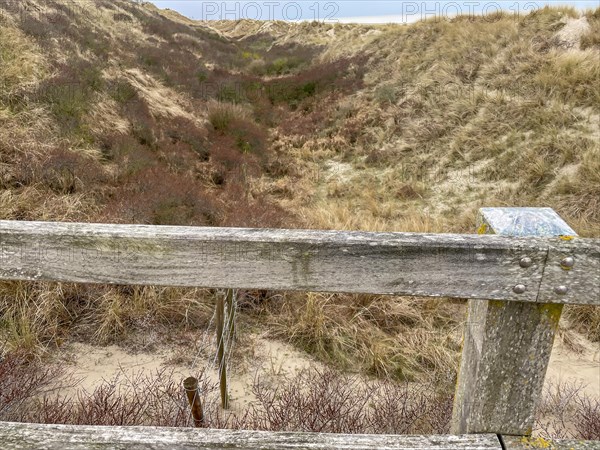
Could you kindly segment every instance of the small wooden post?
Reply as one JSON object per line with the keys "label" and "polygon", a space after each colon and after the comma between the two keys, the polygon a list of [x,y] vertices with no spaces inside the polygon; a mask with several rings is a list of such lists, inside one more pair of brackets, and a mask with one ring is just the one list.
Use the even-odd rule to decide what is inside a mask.
{"label": "small wooden post", "polygon": [[228,335],[227,342],[231,349],[232,342],[234,338],[235,332],[235,312],[234,298],[236,293],[232,288],[227,290],[226,300],[228,316],[228,324],[227,322]]}
{"label": "small wooden post", "polygon": [[221,405],[223,409],[228,409],[227,379],[227,367],[225,359],[226,354],[225,349],[226,342],[225,339],[225,300],[224,296],[219,294],[217,301],[216,321],[217,345],[217,358],[218,368],[221,399]]}
{"label": "small wooden post", "polygon": [[198,380],[193,377],[188,377],[183,381],[184,386],[191,409],[195,427],[204,427],[204,418],[203,411],[200,399],[200,394],[198,391]]}
{"label": "small wooden post", "polygon": [[[531,435],[536,404],[541,394],[544,380],[563,305],[528,302],[470,300],[464,338],[463,350],[455,396],[452,421],[452,434],[493,433],[507,435]],[[550,208],[481,208],[478,232],[514,236],[576,236],[575,232]],[[537,263],[524,252],[514,263],[522,272],[535,270]],[[532,277],[529,286],[520,281],[511,288],[517,294],[539,290],[540,282]]]}

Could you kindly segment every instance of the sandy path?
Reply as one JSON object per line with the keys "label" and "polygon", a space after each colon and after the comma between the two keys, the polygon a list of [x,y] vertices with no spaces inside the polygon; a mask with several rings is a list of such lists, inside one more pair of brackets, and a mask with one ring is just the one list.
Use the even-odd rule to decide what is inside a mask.
{"label": "sandy path", "polygon": [[[188,366],[169,364],[170,353],[167,349],[154,353],[143,353],[131,354],[118,346],[96,347],[86,344],[72,344],[67,350],[77,356],[73,364],[73,372],[76,378],[81,380],[79,387],[91,392],[101,381],[110,379],[121,370],[127,375],[141,371],[149,374],[167,366],[174,369],[176,375],[181,375],[181,379],[191,375],[197,376],[200,366],[192,369]],[[279,377],[285,374],[292,376],[312,364],[316,364],[314,360],[285,343],[273,341],[255,335],[254,353],[238,368],[235,364],[230,371],[230,393],[233,410],[243,409],[253,399],[251,388],[254,379],[257,374],[261,376]],[[583,351],[579,354],[567,349],[560,339],[556,339],[545,381],[546,386],[566,381],[583,385],[583,391],[591,396],[600,397],[600,346],[581,338]],[[217,382],[217,371],[213,369],[207,372],[211,381]],[[75,392],[73,388],[64,393]]]}
{"label": "sandy path", "polygon": [[[96,347],[88,344],[76,343],[69,346],[64,350],[73,356],[72,373],[79,382],[78,386],[61,391],[67,395],[74,394],[79,388],[91,393],[103,380],[111,380],[119,371],[129,376],[140,371],[149,375],[167,367],[174,370],[175,376],[180,375],[182,380],[190,375],[197,376],[204,363],[202,359],[196,367],[169,364],[171,353],[167,348],[155,353],[129,353],[124,349],[115,345],[104,347]],[[251,389],[255,376],[271,376],[294,375],[304,368],[317,363],[309,357],[296,350],[290,345],[255,336],[254,352],[240,369],[234,365],[229,369],[229,390],[233,409],[242,409],[254,399]],[[210,369],[207,374],[210,381],[217,382],[218,374],[216,369]]]}
{"label": "sandy path", "polygon": [[567,349],[560,339],[556,339],[553,349],[545,382],[547,386],[550,382],[554,384],[567,381],[583,385],[583,390],[586,394],[600,398],[600,343],[593,343],[581,338],[582,352],[578,354]]}

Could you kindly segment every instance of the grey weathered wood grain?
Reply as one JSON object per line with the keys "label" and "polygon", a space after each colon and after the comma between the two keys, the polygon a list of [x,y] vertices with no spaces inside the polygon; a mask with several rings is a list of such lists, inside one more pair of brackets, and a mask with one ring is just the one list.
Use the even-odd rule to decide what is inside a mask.
{"label": "grey weathered wood grain", "polygon": [[[0,221],[0,279],[101,283],[317,291],[435,296],[464,298],[536,301],[549,246],[562,244],[558,240],[446,234],[382,233],[152,226]],[[596,258],[600,240],[578,240],[566,243],[584,266],[588,258]],[[519,268],[519,259],[525,255],[531,257],[535,263],[528,269]],[[584,295],[576,297],[575,302],[600,304],[600,299]],[[514,284],[527,285],[527,291],[521,295],[513,292]],[[583,288],[589,283],[585,280],[578,280]]]}
{"label": "grey weathered wood grain", "polygon": [[[552,347],[563,305],[557,304],[493,301],[469,301],[467,322],[464,336],[463,351],[453,409],[452,428],[453,433],[480,433],[491,432],[510,435],[531,435],[536,404],[541,394]],[[521,217],[519,208],[501,209],[485,208],[480,215],[480,232],[513,232],[515,228],[510,221],[518,221],[518,232],[552,233],[565,228],[560,220],[558,224],[553,223],[554,217],[547,218],[547,214],[535,215],[535,209],[526,208]],[[543,284],[548,276],[548,265],[545,264]],[[566,253],[571,254],[572,248],[568,247]],[[506,220],[505,211],[511,220]],[[535,223],[527,223],[531,218]]]}
{"label": "grey weathered wood grain", "polygon": [[55,450],[101,449],[200,449],[204,450],[228,448],[235,449],[277,450],[282,449],[307,450],[324,449],[389,450],[403,449],[478,450],[501,450],[501,446],[496,435],[443,436],[346,435],[340,434],[246,431],[181,428],[149,427],[117,427],[27,424],[0,422],[0,441],[3,450],[42,449]]}
{"label": "grey weathered wood grain", "polygon": [[[485,232],[487,228],[491,226],[495,234],[509,236],[560,236],[561,238],[550,246],[542,283],[538,299],[539,303],[576,303],[583,302],[587,299],[600,298],[600,259],[598,246],[591,246],[577,250],[580,255],[576,260],[575,266],[569,270],[565,270],[561,265],[562,259],[569,256],[575,256],[569,242],[576,241],[577,234],[552,208],[481,208],[480,213],[483,218],[481,231]],[[568,292],[562,296],[558,294],[553,290],[560,285],[568,287]]]}
{"label": "grey weathered wood grain", "polygon": [[455,401],[452,433],[475,433],[494,432],[502,434],[527,435],[531,434],[537,400],[540,396],[555,334],[563,305],[532,304],[523,302],[481,301],[470,301]]}
{"label": "grey weathered wood grain", "polygon": [[542,438],[530,438],[510,436],[504,436],[502,437],[506,450],[537,450],[541,449],[552,450],[596,450],[600,449],[600,441],[567,440],[550,440]]}
{"label": "grey weathered wood grain", "polygon": [[[570,241],[561,241],[550,245],[538,298],[539,303],[586,303],[599,305],[600,295],[600,247],[591,246],[583,248],[577,248],[577,239]],[[565,257],[573,257],[575,261],[574,266],[567,270],[560,265]],[[565,295],[558,295],[554,289],[561,285],[566,286],[568,290]]]}

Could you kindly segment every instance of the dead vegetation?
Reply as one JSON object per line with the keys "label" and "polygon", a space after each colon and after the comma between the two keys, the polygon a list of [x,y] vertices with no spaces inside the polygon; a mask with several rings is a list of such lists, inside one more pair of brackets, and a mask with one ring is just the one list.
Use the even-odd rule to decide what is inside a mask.
{"label": "dead vegetation", "polygon": [[[301,431],[338,433],[403,434],[448,434],[453,396],[435,384],[421,384],[399,383],[388,380],[365,379],[332,369],[313,367],[303,369],[293,376],[256,376],[250,388],[255,400],[245,407],[229,411],[222,411],[217,403],[218,387],[202,376],[199,388],[206,419],[205,427],[280,431]],[[144,425],[186,427],[191,426],[192,420],[179,375],[165,367],[149,374],[140,372],[128,374],[122,370],[90,391],[80,390],[75,398],[66,397],[55,391],[57,383],[76,385],[78,380],[64,378],[64,372],[57,366],[50,367],[28,362],[15,354],[0,358],[0,420],[59,424],[126,426]],[[600,402],[581,392],[581,387],[567,382],[547,387],[535,426],[543,437],[596,440],[600,439]]]}

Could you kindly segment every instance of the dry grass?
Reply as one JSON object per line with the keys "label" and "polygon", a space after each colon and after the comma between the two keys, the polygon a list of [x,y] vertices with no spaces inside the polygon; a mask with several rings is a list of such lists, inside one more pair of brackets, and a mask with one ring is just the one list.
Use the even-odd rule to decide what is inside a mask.
{"label": "dry grass", "polygon": [[596,50],[600,49],[600,8],[595,9],[597,10],[587,12],[586,17],[590,26],[590,30],[586,34],[581,37],[581,42],[580,44],[582,49],[595,48]]}
{"label": "dry grass", "polygon": [[565,308],[564,312],[564,316],[569,322],[571,328],[588,337],[593,342],[600,342],[600,308],[590,305],[579,305]]}
{"label": "dry grass", "polygon": [[[395,49],[385,52],[377,50],[365,78],[369,86],[352,98],[354,107],[345,96],[319,113],[338,118],[330,125],[323,123],[312,136],[308,134],[293,141],[281,137],[282,151],[316,163],[322,173],[330,172],[330,160],[341,157],[352,169],[347,177],[320,177],[314,184],[312,202],[304,208],[303,215],[310,226],[326,228],[385,229],[418,231],[429,228],[445,231],[469,231],[468,219],[476,207],[490,204],[521,205],[549,204],[576,223],[583,223],[587,235],[598,221],[596,165],[598,159],[598,60],[595,49],[582,51],[553,46],[553,36],[564,24],[564,18],[578,16],[573,9],[546,9],[518,20],[508,16],[499,16],[494,19],[415,24],[409,27],[386,27],[373,42],[354,46],[357,52],[367,47]],[[372,102],[365,101],[372,92]]]}
{"label": "dry grass", "polygon": [[405,380],[436,381],[450,385],[455,378],[460,348],[461,323],[464,312],[463,305],[442,300],[378,297],[363,295],[338,295],[308,294],[306,299],[297,299],[298,294],[287,294],[280,298],[275,298],[264,306],[273,336],[287,340],[308,353],[338,367],[351,371],[369,373],[378,377]]}
{"label": "dry grass", "polygon": [[5,98],[10,96],[14,89],[26,87],[40,80],[47,71],[47,64],[35,42],[28,38],[16,27],[0,22],[0,95]]}
{"label": "dry grass", "polygon": [[185,289],[142,287],[119,287],[40,283],[4,282],[0,284],[0,341],[5,342],[7,351],[17,351],[32,356],[44,356],[70,339],[77,338],[105,344],[119,342],[124,345],[136,346],[137,335],[141,333],[161,335],[168,339],[169,333],[205,327],[213,313],[214,297],[210,292],[198,289]]}
{"label": "dry grass", "polygon": [[[294,126],[276,135],[274,146],[278,155],[297,170],[273,190],[284,206],[297,209],[304,226],[323,229],[436,232],[473,232],[477,208],[484,206],[553,206],[582,236],[599,237],[599,188],[598,67],[597,49],[593,47],[598,11],[587,14],[593,30],[582,41],[583,51],[556,46],[554,36],[568,18],[579,17],[574,9],[546,8],[522,18],[499,16],[492,21],[479,19],[382,27],[368,39],[354,40],[343,30],[329,42],[328,55],[373,51],[363,89],[321,105],[318,111],[293,115]],[[415,377],[430,370],[451,373],[452,349],[439,329],[429,339],[423,340],[427,327],[421,328],[423,317],[402,335],[391,338],[377,326],[371,327],[345,301],[312,294],[304,304],[285,303],[272,319],[279,335],[329,362],[382,374],[404,371]],[[596,341],[598,318],[586,308],[566,309],[566,315],[586,319],[569,321],[580,331]],[[423,353],[423,358],[398,351],[416,345]],[[414,314],[422,316],[423,304],[418,302],[410,306]]]}
{"label": "dry grass", "polygon": [[227,132],[233,121],[248,119],[249,115],[248,111],[242,107],[238,105],[230,103],[222,103],[213,100],[208,103],[207,108],[209,121],[215,130],[221,132]]}

